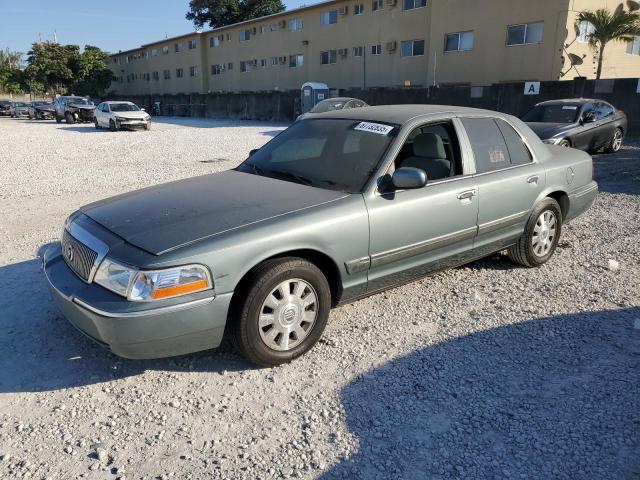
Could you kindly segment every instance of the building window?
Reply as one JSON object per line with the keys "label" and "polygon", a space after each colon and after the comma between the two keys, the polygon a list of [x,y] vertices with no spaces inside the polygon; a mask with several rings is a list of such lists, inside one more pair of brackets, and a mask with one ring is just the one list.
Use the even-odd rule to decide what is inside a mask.
{"label": "building window", "polygon": [[264,58],[260,60],[260,66],[264,68],[265,67],[267,67],[267,60],[268,59]]}
{"label": "building window", "polygon": [[169,47],[167,46],[163,46],[162,49],[162,54],[165,55],[169,53]]}
{"label": "building window", "polygon": [[165,80],[170,79],[170,70],[166,69],[163,72],[163,76]]}
{"label": "building window", "polygon": [[372,45],[371,48],[371,55],[381,55],[382,50],[381,45],[382,44],[378,44],[376,45]]}
{"label": "building window", "polygon": [[331,64],[335,64],[337,61],[337,50],[335,50],[323,51],[320,52],[321,60],[321,64],[324,65]]}
{"label": "building window", "polygon": [[303,56],[304,55],[300,54],[289,55],[289,66],[290,68],[294,68],[303,66]]}
{"label": "building window", "polygon": [[273,33],[274,32],[278,30],[278,26],[277,23],[273,23],[270,25],[270,29]]}
{"label": "building window", "polygon": [[174,52],[176,53],[180,53],[182,50],[182,44],[180,43],[176,43],[174,46]]}
{"label": "building window", "polygon": [[465,51],[472,50],[474,41],[474,31],[468,31],[466,32],[460,32],[448,34],[445,35],[445,52]]}
{"label": "building window", "polygon": [[260,33],[263,34],[267,32],[268,30],[268,26],[264,25],[261,25],[260,28]]}
{"label": "building window", "polygon": [[356,4],[354,7],[354,15],[360,15],[364,13],[364,4]]}
{"label": "building window", "polygon": [[210,47],[216,47],[220,46],[220,36],[217,35],[213,37],[210,37]]}
{"label": "building window", "polygon": [[401,42],[401,56],[404,57],[420,56],[424,55],[424,50],[425,40],[408,40]]}
{"label": "building window", "polygon": [[240,61],[240,72],[245,73],[249,71],[250,62],[248,61]]}
{"label": "building window", "polygon": [[295,18],[297,19],[292,19],[288,21],[288,29],[290,32],[294,32],[301,31],[303,27],[303,22],[301,19]]}
{"label": "building window", "polygon": [[579,24],[579,31],[577,37],[578,43],[588,43],[592,34],[595,32],[595,27],[591,22],[585,21],[581,21]]}
{"label": "building window", "polygon": [[363,56],[364,48],[363,46],[355,46],[357,47],[353,47],[353,56],[356,57],[361,57]]}
{"label": "building window", "polygon": [[224,64],[214,64],[216,65],[211,65],[211,74],[214,75],[219,75],[223,73],[224,71]]}
{"label": "building window", "polygon": [[338,12],[337,10],[332,10],[325,12],[321,13],[321,23],[322,25],[337,24]]}
{"label": "building window", "polygon": [[272,56],[271,59],[271,65],[274,66],[278,64],[278,57],[276,56]]}
{"label": "building window", "polygon": [[633,36],[633,40],[629,41],[627,45],[627,53],[629,54],[636,55],[640,55],[640,35]]}
{"label": "building window", "polygon": [[384,6],[384,0],[373,0],[372,3],[372,11],[378,11],[383,10]]}
{"label": "building window", "polygon": [[196,66],[191,66],[190,69],[190,76],[193,77],[197,77],[198,75],[198,67]]}
{"label": "building window", "polygon": [[245,41],[249,41],[250,39],[251,34],[251,30],[244,30],[239,32],[239,38],[241,42]]}
{"label": "building window", "polygon": [[177,68],[176,71],[176,78],[183,78],[184,74],[183,69],[181,68]]}
{"label": "building window", "polygon": [[404,0],[404,10],[410,10],[419,8],[426,7],[426,0]]}
{"label": "building window", "polygon": [[189,40],[188,43],[188,49],[191,50],[196,49],[197,45],[196,40]]}
{"label": "building window", "polygon": [[152,74],[153,78],[153,80],[158,81],[159,79],[159,73],[158,71],[154,71]]}
{"label": "building window", "polygon": [[541,43],[543,39],[543,28],[544,24],[541,22],[535,22],[537,23],[532,23],[508,26],[507,33],[507,45],[509,46],[531,44]]}
{"label": "building window", "polygon": [[158,50],[154,48],[152,49],[151,50],[151,56],[157,56],[158,54]]}
{"label": "building window", "polygon": [[227,69],[230,70],[234,69],[233,68],[233,63],[231,62],[230,61],[227,65]]}

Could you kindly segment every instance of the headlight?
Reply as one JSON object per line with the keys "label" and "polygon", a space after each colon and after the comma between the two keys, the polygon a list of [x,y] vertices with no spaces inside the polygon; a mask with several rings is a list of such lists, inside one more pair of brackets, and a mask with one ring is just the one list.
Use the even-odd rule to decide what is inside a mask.
{"label": "headlight", "polygon": [[131,268],[118,263],[106,257],[95,274],[94,282],[132,301],[152,301],[170,298],[211,289],[212,283],[208,269],[201,265],[189,265],[153,271],[143,271]]}

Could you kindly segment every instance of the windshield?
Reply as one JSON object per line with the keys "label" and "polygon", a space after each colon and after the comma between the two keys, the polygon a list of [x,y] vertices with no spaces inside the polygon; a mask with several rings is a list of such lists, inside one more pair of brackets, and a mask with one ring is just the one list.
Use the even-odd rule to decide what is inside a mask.
{"label": "windshield", "polygon": [[573,123],[577,121],[580,108],[580,105],[539,105],[534,107],[525,114],[521,119],[525,122],[556,123]]}
{"label": "windshield", "polygon": [[240,171],[304,184],[320,188],[355,193],[361,191],[370,177],[375,171],[381,158],[396,132],[396,128],[390,125],[344,119],[308,119],[296,123],[269,142],[236,169]]}
{"label": "windshield", "polygon": [[85,98],[81,97],[71,97],[67,99],[68,103],[72,104],[83,105],[88,105],[92,104]]}
{"label": "windshield", "polygon": [[118,103],[114,104],[110,104],[110,108],[112,112],[121,112],[134,111],[138,111],[140,110],[136,105],[129,103]]}
{"label": "windshield", "polygon": [[347,103],[347,100],[324,100],[315,105],[310,111],[310,113],[321,113],[330,111],[339,110],[343,109],[345,104]]}
{"label": "windshield", "polygon": [[14,103],[15,107],[21,107],[28,106],[28,104],[24,102],[16,102]]}
{"label": "windshield", "polygon": [[35,106],[49,105],[49,102],[40,101],[36,101],[32,103],[34,107]]}

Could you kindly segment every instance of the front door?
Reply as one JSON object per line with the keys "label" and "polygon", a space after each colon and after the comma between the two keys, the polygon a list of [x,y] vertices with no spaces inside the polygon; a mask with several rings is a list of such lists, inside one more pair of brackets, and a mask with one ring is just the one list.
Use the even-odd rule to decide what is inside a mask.
{"label": "front door", "polygon": [[534,204],[544,187],[546,179],[544,168],[534,160],[530,150],[512,125],[501,119],[487,118],[463,118],[462,122],[469,138],[474,154],[479,205],[478,222],[478,235],[474,243],[474,250],[478,256],[490,254],[512,244],[522,233]]}
{"label": "front door", "polygon": [[390,186],[366,198],[370,222],[370,269],[368,279],[368,291],[374,292],[453,265],[463,263],[470,255],[477,228],[478,200],[476,183],[473,177],[465,174],[456,129],[451,121],[419,126],[409,134],[389,173],[398,168],[409,166],[427,171],[428,183],[421,188],[396,191]]}

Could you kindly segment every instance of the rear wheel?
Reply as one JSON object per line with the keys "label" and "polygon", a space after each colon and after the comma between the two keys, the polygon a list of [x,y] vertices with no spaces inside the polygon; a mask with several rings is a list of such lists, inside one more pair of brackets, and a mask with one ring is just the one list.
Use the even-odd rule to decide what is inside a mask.
{"label": "rear wheel", "polygon": [[67,124],[71,124],[75,123],[75,120],[72,114],[67,112],[65,115],[65,121]]}
{"label": "rear wheel", "polygon": [[622,146],[623,140],[623,130],[617,127],[609,143],[605,148],[605,153],[614,153],[619,151]]}
{"label": "rear wheel", "polygon": [[548,261],[553,254],[557,246],[561,234],[562,220],[562,213],[559,205],[553,198],[544,198],[534,209],[526,225],[525,230],[515,245],[511,246],[508,250],[509,257],[515,262],[527,267],[537,267],[542,265]]}
{"label": "rear wheel", "polygon": [[55,118],[55,119],[57,123],[61,123],[62,119],[63,118],[61,118],[56,115]]}
{"label": "rear wheel", "polygon": [[327,323],[331,302],[330,288],[324,275],[314,264],[299,258],[289,257],[270,260],[265,262],[253,271],[247,281],[247,287],[239,293],[237,304],[233,308],[233,316],[230,327],[231,339],[236,347],[247,359],[261,366],[276,366],[290,361],[302,355],[312,348],[321,336]]}

